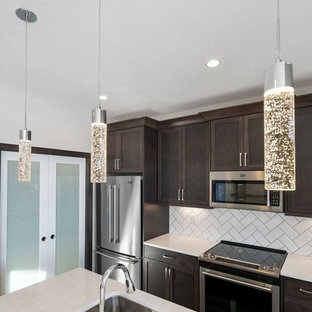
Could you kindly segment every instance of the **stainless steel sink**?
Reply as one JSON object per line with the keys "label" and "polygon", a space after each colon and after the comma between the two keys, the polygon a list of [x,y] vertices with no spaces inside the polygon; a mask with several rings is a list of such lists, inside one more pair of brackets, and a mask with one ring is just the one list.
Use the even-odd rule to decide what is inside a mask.
{"label": "stainless steel sink", "polygon": [[[119,295],[108,298],[105,302],[105,312],[156,312],[156,311],[139,304],[124,297],[120,296],[117,296]],[[96,306],[91,309],[90,309],[85,312],[98,312],[99,310],[99,306]]]}

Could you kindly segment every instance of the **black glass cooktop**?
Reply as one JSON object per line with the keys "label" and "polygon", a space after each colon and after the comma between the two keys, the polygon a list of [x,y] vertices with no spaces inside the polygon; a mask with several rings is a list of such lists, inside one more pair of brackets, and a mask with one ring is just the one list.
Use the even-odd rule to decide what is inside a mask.
{"label": "black glass cooktop", "polygon": [[286,251],[276,249],[261,247],[245,244],[237,243],[226,241],[222,241],[215,246],[204,253],[200,258],[200,260],[217,263],[221,265],[240,267],[245,270],[260,271],[269,273],[274,274],[278,274],[285,260],[287,255]]}

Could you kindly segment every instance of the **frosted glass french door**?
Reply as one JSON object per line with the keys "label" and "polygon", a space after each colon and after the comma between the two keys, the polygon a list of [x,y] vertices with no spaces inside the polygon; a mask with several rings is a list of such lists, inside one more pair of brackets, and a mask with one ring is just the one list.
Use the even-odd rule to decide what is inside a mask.
{"label": "frosted glass french door", "polygon": [[85,174],[85,160],[81,158],[74,158],[32,154],[32,173],[31,182],[17,182],[17,160],[18,154],[13,152],[1,152],[1,210],[0,219],[1,223],[0,270],[0,276],[1,294],[8,293],[33,284],[53,276],[84,265]]}

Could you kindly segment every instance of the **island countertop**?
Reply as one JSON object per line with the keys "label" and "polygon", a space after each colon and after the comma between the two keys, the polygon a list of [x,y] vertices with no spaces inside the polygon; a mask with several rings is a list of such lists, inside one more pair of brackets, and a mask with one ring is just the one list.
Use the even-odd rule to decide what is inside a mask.
{"label": "island countertop", "polygon": [[[99,287],[101,276],[85,269],[79,268],[74,270],[36,284],[6,295],[0,297],[0,312],[56,312],[82,312],[98,304],[99,302]],[[195,312],[193,311],[139,290],[136,290],[132,295],[127,295],[125,291],[125,285],[110,279],[107,284],[107,298],[118,294],[136,302],[147,306],[151,309],[161,312]]]}

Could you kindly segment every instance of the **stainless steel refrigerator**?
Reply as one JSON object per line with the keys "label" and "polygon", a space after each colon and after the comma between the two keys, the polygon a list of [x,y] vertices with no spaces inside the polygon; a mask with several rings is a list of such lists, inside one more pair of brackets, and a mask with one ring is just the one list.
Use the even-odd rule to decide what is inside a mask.
{"label": "stainless steel refrigerator", "polygon": [[[137,288],[141,290],[142,258],[142,193],[141,188],[142,177],[138,176],[107,176],[107,183],[101,185],[96,207],[97,227],[96,231],[97,235],[96,262],[96,270],[99,274],[103,274],[110,266],[116,263],[121,263],[127,266]],[[115,271],[111,277],[120,281],[124,282],[124,277],[121,272]]]}

